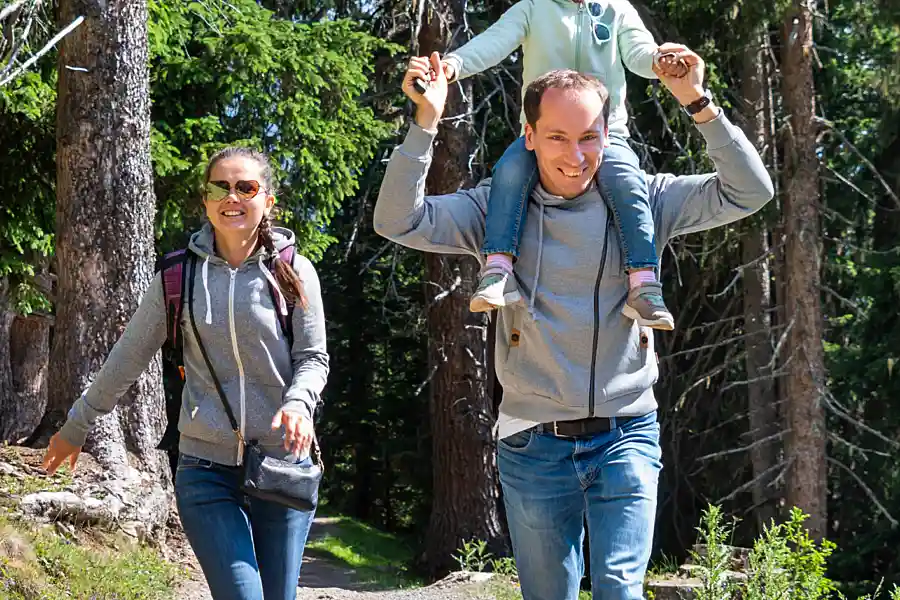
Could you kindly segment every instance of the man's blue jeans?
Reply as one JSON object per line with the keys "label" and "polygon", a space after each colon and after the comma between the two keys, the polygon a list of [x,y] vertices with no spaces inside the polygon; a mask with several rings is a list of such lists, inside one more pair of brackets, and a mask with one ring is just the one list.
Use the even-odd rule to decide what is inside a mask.
{"label": "man's blue jeans", "polygon": [[662,465],[657,418],[655,412],[632,420],[610,432],[577,439],[557,437],[541,430],[541,425],[499,441],[499,468],[510,534],[524,600],[577,600],[584,565],[582,552],[585,520],[590,538],[592,590],[594,600],[642,600],[643,582],[651,551],[657,499],[658,476]]}
{"label": "man's blue jeans", "polygon": [[239,490],[241,469],[181,454],[176,475],[175,492],[178,511],[187,537],[204,573],[214,600],[295,600],[304,547],[315,512],[303,512],[265,501],[247,497]]}
{"label": "man's blue jeans", "polygon": [[[599,170],[599,179],[612,210],[619,234],[626,270],[658,266],[655,242],[655,230],[647,185],[637,157],[624,136],[613,134],[609,136],[609,147],[605,148]],[[526,149],[523,136],[508,147],[494,168],[487,212],[485,238],[482,249],[482,254],[505,253],[518,257],[520,240],[527,215],[527,202],[539,178],[535,153]]]}

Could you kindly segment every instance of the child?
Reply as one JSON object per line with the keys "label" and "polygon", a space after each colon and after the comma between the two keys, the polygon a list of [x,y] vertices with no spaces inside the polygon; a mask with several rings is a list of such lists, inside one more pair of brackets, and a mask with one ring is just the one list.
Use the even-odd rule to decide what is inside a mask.
{"label": "child", "polygon": [[[496,65],[521,45],[524,57],[523,91],[533,79],[555,68],[571,68],[598,77],[610,91],[609,146],[605,148],[599,174],[600,182],[612,206],[628,273],[629,291],[623,314],[642,325],[664,330],[673,330],[673,318],[664,303],[656,273],[658,261],[654,240],[654,227],[646,183],[636,155],[628,145],[627,112],[625,106],[626,81],[623,63],[633,72],[649,79],[655,78],[654,64],[668,75],[683,77],[687,72],[687,66],[662,53],[632,5],[625,0],[520,0],[493,25],[458,50],[446,56],[442,65],[449,81],[470,76]],[[535,153],[526,150],[523,137],[510,146],[494,168],[483,251],[488,257],[469,307],[474,312],[484,312],[519,301],[521,297],[513,272],[512,260],[518,256],[519,233],[523,230],[527,210],[523,210],[537,180]]]}

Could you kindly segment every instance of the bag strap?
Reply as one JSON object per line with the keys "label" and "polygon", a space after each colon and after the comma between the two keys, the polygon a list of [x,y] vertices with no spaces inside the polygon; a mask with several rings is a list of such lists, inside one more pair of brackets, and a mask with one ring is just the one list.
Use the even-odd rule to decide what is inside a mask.
{"label": "bag strap", "polygon": [[229,420],[233,431],[237,437],[240,444],[239,457],[243,454],[244,439],[232,410],[228,402],[223,388],[219,379],[216,374],[202,341],[196,324],[194,312],[194,287],[197,258],[192,252],[189,258],[190,265],[188,301],[188,309],[190,321],[195,338],[204,360],[211,376]]}

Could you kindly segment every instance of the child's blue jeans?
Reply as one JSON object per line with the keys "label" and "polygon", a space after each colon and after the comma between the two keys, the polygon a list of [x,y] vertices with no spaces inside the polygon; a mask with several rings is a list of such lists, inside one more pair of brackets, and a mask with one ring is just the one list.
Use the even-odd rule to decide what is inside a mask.
{"label": "child's blue jeans", "polygon": [[[618,230],[627,270],[658,266],[658,260],[655,244],[655,231],[646,182],[637,157],[624,136],[610,134],[609,145],[604,151],[599,171],[599,177],[611,205]],[[506,151],[494,167],[486,223],[486,233],[482,250],[483,254],[506,253],[518,257],[519,245],[527,214],[527,202],[539,178],[535,154],[525,147],[524,137],[519,137]]]}

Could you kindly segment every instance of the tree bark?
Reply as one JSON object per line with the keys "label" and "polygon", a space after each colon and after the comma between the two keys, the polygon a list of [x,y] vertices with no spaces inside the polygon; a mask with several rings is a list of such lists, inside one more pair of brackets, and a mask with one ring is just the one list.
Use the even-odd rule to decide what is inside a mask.
{"label": "tree bark", "polygon": [[6,277],[0,277],[0,444],[4,441],[10,441],[16,426],[16,416],[18,401],[13,384],[11,364],[11,329],[15,314],[12,310],[10,303],[9,282]]}
{"label": "tree bark", "polygon": [[49,359],[49,349],[51,318],[40,314],[34,314],[27,316],[15,316],[9,333],[10,347],[10,362],[14,403],[11,411],[0,410],[0,421],[7,427],[0,427],[0,439],[13,443],[21,443],[33,433],[40,423],[47,404],[47,386]]}
{"label": "tree bark", "polygon": [[[763,441],[779,431],[776,390],[772,377],[773,349],[771,330],[772,320],[771,316],[772,298],[768,231],[763,219],[748,219],[743,222],[743,235],[741,239],[742,265],[748,265],[743,272],[743,306],[746,352],[745,362],[748,384],[748,406],[749,420],[748,441],[752,446],[750,453],[753,480],[752,493],[758,530],[775,516],[774,496],[770,486],[777,474],[774,469],[778,459],[779,444],[775,440]],[[766,145],[767,133],[764,96],[768,80],[765,67],[766,53],[766,25],[762,24],[753,34],[742,55],[741,79],[742,83],[741,96],[742,129],[761,153]]]}
{"label": "tree bark", "polygon": [[[428,254],[426,258],[426,300],[428,304],[429,350],[429,371],[434,370],[430,388],[430,416],[432,440],[433,500],[427,536],[426,565],[431,575],[438,576],[455,567],[452,557],[466,540],[486,540],[493,553],[505,553],[506,546],[499,514],[499,483],[493,427],[496,417],[488,387],[486,315],[469,313],[468,302],[477,282],[479,264],[471,257]],[[430,194],[448,193],[472,182],[467,163],[474,142],[471,122],[465,119],[440,127],[427,186]],[[425,10],[418,40],[421,55],[446,50],[464,22],[465,3],[460,0],[438,0]],[[465,114],[471,101],[471,81],[451,85],[444,116]]]}
{"label": "tree bark", "polygon": [[792,327],[789,340],[791,354],[786,382],[786,406],[788,433],[785,446],[787,463],[786,492],[788,505],[799,507],[811,516],[805,524],[813,537],[820,539],[826,535],[827,486],[825,417],[824,410],[825,376],[820,288],[821,226],[820,222],[818,161],[816,153],[815,96],[812,67],[813,17],[810,3],[805,0],[794,0],[784,17],[781,55],[784,105],[790,116],[790,127],[786,138],[784,158],[784,214],[786,245],[786,318]]}
{"label": "tree bark", "polygon": [[[155,206],[150,159],[150,114],[146,0],[62,0],[59,5],[59,21],[67,23],[80,14],[86,17],[84,24],[63,40],[60,47],[57,118],[57,183],[56,266],[58,273],[57,309],[49,384],[50,399],[43,429],[54,430],[61,425],[72,402],[89,385],[127,324],[153,277],[154,254],[153,237]],[[129,451],[138,462],[132,466],[168,477],[165,455],[155,449],[165,424],[160,360],[157,356],[111,414],[101,418],[89,437],[85,448],[105,467],[120,473],[127,471]]]}

